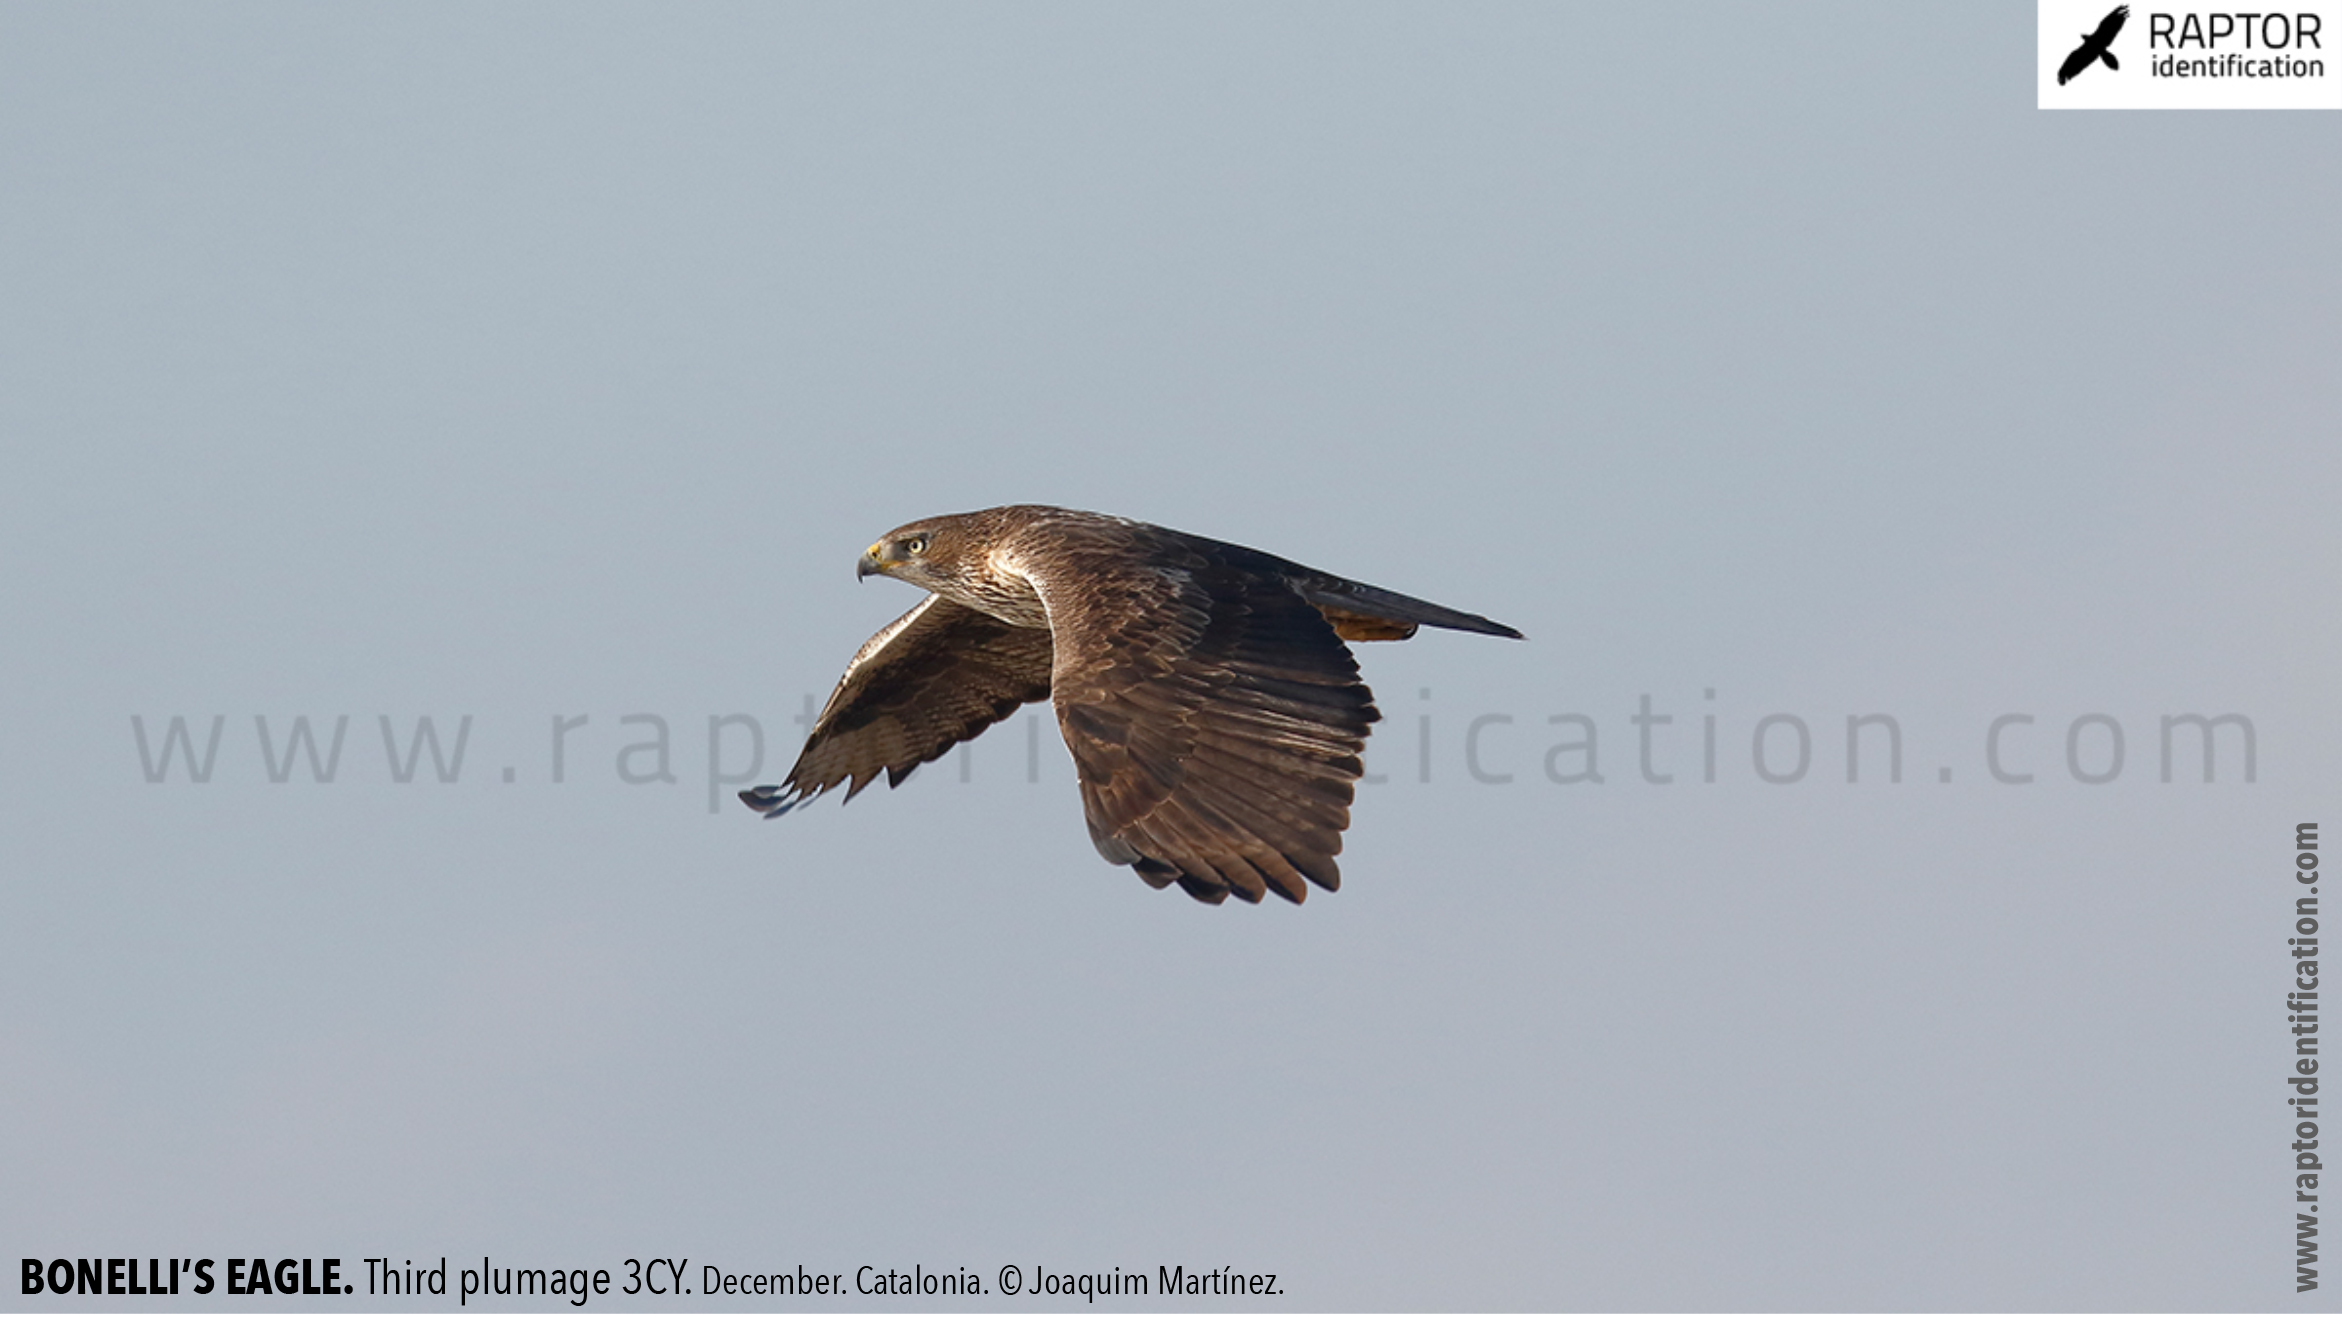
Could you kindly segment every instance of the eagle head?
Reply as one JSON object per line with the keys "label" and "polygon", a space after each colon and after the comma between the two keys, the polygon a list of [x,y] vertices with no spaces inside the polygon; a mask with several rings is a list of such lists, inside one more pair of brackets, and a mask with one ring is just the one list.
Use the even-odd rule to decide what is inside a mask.
{"label": "eagle head", "polygon": [[895,577],[934,591],[956,574],[953,540],[946,525],[938,522],[916,522],[892,530],[864,550],[856,568],[858,580],[875,574]]}
{"label": "eagle head", "polygon": [[856,568],[858,579],[878,574],[902,580],[961,604],[1021,626],[1046,626],[1046,612],[1032,585],[1019,574],[1002,571],[986,535],[996,529],[983,514],[964,514],[912,522],[887,533],[863,552]]}

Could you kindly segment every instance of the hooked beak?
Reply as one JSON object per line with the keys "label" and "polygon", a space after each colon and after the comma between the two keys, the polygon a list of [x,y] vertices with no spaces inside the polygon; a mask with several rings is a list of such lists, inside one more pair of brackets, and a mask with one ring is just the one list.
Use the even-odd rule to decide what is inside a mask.
{"label": "hooked beak", "polygon": [[881,542],[870,546],[857,562],[856,575],[858,581],[874,574],[885,574],[888,561],[885,556],[885,544]]}

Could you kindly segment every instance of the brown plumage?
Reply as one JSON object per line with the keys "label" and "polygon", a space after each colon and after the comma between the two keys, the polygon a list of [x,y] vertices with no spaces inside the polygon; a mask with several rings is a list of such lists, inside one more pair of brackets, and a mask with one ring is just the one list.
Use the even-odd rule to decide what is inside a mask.
{"label": "brown plumage", "polygon": [[1506,625],[1349,580],[1255,550],[1124,519],[1042,506],[1013,506],[910,523],[867,549],[856,571],[899,577],[932,594],[861,647],[822,711],[785,783],[740,793],[749,806],[774,817],[844,783],[849,800],[884,771],[890,785],[1029,702],[1053,697],[1061,730],[1076,762],[1085,813],[1096,849],[1159,889],[1174,882],[1200,901],[1304,899],[1308,883],[1338,888],[1336,862],[1369,727],[1379,716],[1345,641],[1408,639],[1420,624],[1518,638]]}

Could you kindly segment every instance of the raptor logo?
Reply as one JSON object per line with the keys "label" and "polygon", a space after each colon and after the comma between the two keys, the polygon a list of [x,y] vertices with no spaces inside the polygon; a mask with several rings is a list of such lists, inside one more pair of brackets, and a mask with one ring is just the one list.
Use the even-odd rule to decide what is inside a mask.
{"label": "raptor logo", "polygon": [[2119,65],[2111,49],[2112,42],[2125,24],[2129,13],[2129,5],[2119,5],[2102,19],[2095,31],[2082,35],[2082,44],[2069,53],[2059,68],[2057,83],[2062,86],[2102,59],[2109,69],[2119,70]]}

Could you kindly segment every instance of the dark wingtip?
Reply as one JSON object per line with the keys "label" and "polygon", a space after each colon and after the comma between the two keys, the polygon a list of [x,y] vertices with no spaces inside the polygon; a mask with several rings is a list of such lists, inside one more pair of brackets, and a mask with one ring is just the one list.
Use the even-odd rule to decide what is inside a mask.
{"label": "dark wingtip", "polygon": [[1115,861],[1119,863],[1130,862],[1138,876],[1151,887],[1159,890],[1169,885],[1179,877],[1179,871],[1159,861],[1140,856],[1133,861]]}
{"label": "dark wingtip", "polygon": [[[1182,872],[1175,878],[1180,887],[1193,899],[1209,905],[1219,905],[1225,902],[1231,891],[1225,884],[1214,884]],[[1256,897],[1250,899],[1257,901]]]}
{"label": "dark wingtip", "polygon": [[802,801],[803,797],[790,798],[786,786],[763,785],[739,792],[739,798],[750,808],[767,818],[777,818]]}

